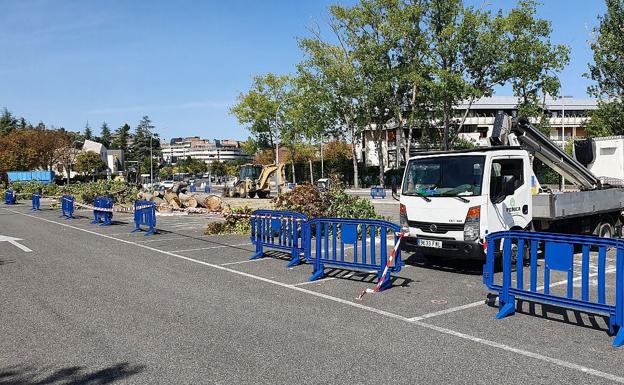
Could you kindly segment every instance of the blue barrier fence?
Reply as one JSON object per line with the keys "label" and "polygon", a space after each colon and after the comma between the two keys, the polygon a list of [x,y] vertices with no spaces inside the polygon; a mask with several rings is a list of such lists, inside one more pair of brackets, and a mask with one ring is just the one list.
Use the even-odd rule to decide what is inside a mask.
{"label": "blue barrier fence", "polygon": [[12,190],[8,190],[4,192],[5,204],[10,205],[16,204],[16,195],[14,191]]}
{"label": "blue barrier fence", "polygon": [[204,193],[211,193],[211,188],[208,183],[207,183],[204,188]]}
{"label": "blue barrier fence", "polygon": [[195,184],[191,184],[190,187],[190,192],[194,193],[195,191],[196,193],[196,188]]}
{"label": "blue barrier fence", "polygon": [[256,247],[256,252],[250,259],[262,258],[264,251],[264,247],[269,248],[291,252],[291,259],[288,265],[290,267],[300,263],[306,242],[305,235],[305,224],[307,220],[307,216],[303,214],[289,211],[263,210],[255,210],[250,218],[251,224],[251,241]]}
{"label": "blue barrier fence", "polygon": [[61,199],[61,217],[66,217],[64,218],[69,219],[73,218],[74,208],[74,197],[70,195],[63,195]]}
{"label": "blue barrier fence", "polygon": [[386,195],[385,188],[383,187],[377,186],[373,186],[375,187],[371,187],[371,191],[370,194],[372,199],[378,198],[385,199]]}
{"label": "blue barrier fence", "polygon": [[32,206],[31,210],[36,211],[40,210],[40,203],[41,195],[38,193],[33,193],[32,196],[31,201],[32,199]]}
{"label": "blue barrier fence", "polygon": [[113,216],[113,202],[112,198],[108,197],[96,197],[93,204],[94,208],[93,212],[94,218],[91,224],[100,224],[103,226],[111,225]]}
{"label": "blue barrier fence", "polygon": [[148,228],[144,236],[155,234],[156,220],[155,208],[156,206],[154,202],[142,200],[136,200],[134,206],[134,217],[135,229],[131,232],[143,231],[142,226],[147,226]]}
{"label": "blue barrier fence", "polygon": [[[612,346],[617,347],[624,345],[624,275],[624,242],[620,240],[587,236],[578,236],[516,231],[506,231],[490,234],[487,238],[487,255],[483,278],[484,284],[490,289],[499,293],[499,312],[495,318],[499,319],[515,313],[515,299],[521,299],[584,311],[591,313],[608,315],[610,334],[617,334]],[[552,293],[550,278],[552,272],[564,272],[567,278],[567,285],[565,293]],[[607,252],[610,248],[615,250],[616,260],[614,281],[607,285]],[[502,243],[502,277],[495,282],[495,259]],[[580,266],[581,273],[580,278],[581,284],[580,292],[575,293],[574,283],[579,277],[574,278],[575,260]],[[591,290],[590,267],[596,269],[597,280],[594,290]],[[525,253],[528,253],[529,266],[528,277],[524,277],[523,259],[527,259]],[[543,285],[538,287],[538,268],[543,271]],[[539,250],[543,253],[544,263],[540,267],[537,261]],[[516,258],[515,275],[515,284],[514,279],[512,258],[515,253]],[[607,288],[614,289],[607,293]],[[575,256],[575,250],[580,252]]]}
{"label": "blue barrier fence", "polygon": [[[351,270],[376,271],[379,279],[381,278],[388,259],[388,244],[387,240],[388,234],[394,235],[394,245],[398,240],[397,234],[400,230],[400,226],[387,221],[377,220],[333,218],[317,218],[308,221],[306,228],[306,245],[305,256],[308,261],[314,261],[314,271],[310,279],[311,281],[323,278],[325,266],[338,267]],[[404,264],[398,249],[394,265],[389,268],[391,273],[399,272]],[[391,285],[391,275],[387,274],[385,280],[379,289],[383,290]],[[345,253],[346,247],[350,248],[349,253]]]}

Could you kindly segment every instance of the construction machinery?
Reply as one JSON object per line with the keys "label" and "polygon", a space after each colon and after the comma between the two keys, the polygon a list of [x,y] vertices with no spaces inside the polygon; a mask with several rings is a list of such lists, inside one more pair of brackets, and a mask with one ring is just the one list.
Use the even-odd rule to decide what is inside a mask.
{"label": "construction machinery", "polygon": [[285,166],[282,162],[276,165],[274,164],[267,165],[247,164],[241,166],[239,174],[239,179],[234,185],[230,191],[230,196],[235,197],[246,197],[253,198],[257,196],[260,198],[269,198],[271,190],[271,185],[275,185],[275,176],[277,172],[277,187],[283,190],[285,187]]}

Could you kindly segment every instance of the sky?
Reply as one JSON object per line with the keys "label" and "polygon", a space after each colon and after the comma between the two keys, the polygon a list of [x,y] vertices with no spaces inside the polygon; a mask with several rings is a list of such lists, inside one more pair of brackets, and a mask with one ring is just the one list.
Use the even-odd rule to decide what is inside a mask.
{"label": "sky", "polygon": [[[74,1],[54,0],[0,0],[0,106],[36,124],[41,120],[48,125],[82,132],[87,122],[97,135],[104,120],[113,130],[127,122],[134,128],[144,114],[149,116],[161,137],[167,139],[180,136],[199,136],[210,139],[247,139],[248,133],[228,111],[239,95],[250,87],[252,76],[269,72],[290,74],[302,58],[296,39],[309,36],[308,27],[316,25],[327,31],[328,6],[335,3],[349,5],[355,0],[271,0],[135,1],[113,0]],[[588,42],[599,15],[606,9],[602,0],[543,0],[538,15],[552,22],[552,42],[570,45],[571,63],[560,75],[562,86],[561,95],[583,98],[590,81],[582,76],[592,58]],[[516,2],[509,0],[466,0],[466,4],[508,10]],[[505,88],[497,90],[497,95],[510,95],[511,91]]]}

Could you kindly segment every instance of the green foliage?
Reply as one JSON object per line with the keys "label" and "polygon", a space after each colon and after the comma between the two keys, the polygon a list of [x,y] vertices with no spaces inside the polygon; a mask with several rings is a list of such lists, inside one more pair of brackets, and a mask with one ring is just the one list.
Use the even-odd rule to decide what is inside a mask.
{"label": "green foliage", "polygon": [[[251,233],[251,225],[249,217],[228,216],[226,213],[224,221],[217,221],[209,223],[205,232],[206,235],[228,234],[238,234],[247,235]],[[246,206],[242,208],[236,208],[232,210],[232,213],[239,214],[251,215],[253,210]]]}
{"label": "green foliage", "polygon": [[624,102],[617,100],[610,101],[612,102],[599,101],[597,110],[592,111],[591,117],[586,126],[586,132],[588,137],[600,137],[618,135],[624,135]]}
{"label": "green foliage", "polygon": [[247,126],[252,134],[258,142],[267,143],[272,147],[280,135],[279,129],[281,108],[288,95],[290,85],[289,84],[290,80],[288,76],[284,75],[279,76],[269,72],[268,74],[254,77],[252,85],[248,92],[238,96],[237,104],[231,107],[230,111],[238,120],[240,124]]}
{"label": "green foliage", "polygon": [[310,218],[325,217],[357,218],[368,219],[382,219],[384,218],[376,214],[374,207],[368,199],[359,197],[354,195],[350,195],[345,192],[344,188],[338,181],[334,181],[334,187],[330,190],[326,192],[319,192],[314,186],[306,184],[297,186],[291,191],[281,195],[273,200],[276,209],[299,212],[305,214]]}
{"label": "green foliage", "polygon": [[7,108],[3,108],[2,113],[0,116],[0,136],[6,135],[18,127],[18,120]]}
{"label": "green foliage", "polygon": [[76,160],[75,171],[88,175],[95,175],[105,170],[106,170],[107,166],[101,158],[100,155],[92,151],[85,151],[87,152],[82,152],[76,156]]}
{"label": "green foliage", "polygon": [[112,136],[110,129],[107,123],[103,121],[101,128],[101,134],[99,138],[99,142],[103,144],[107,149],[111,148]]}
{"label": "green foliage", "polygon": [[83,137],[86,140],[94,140],[92,130],[88,123],[88,121],[85,126]]}
{"label": "green foliage", "polygon": [[511,83],[515,95],[520,97],[519,116],[539,118],[542,131],[548,132],[547,121],[544,117],[543,96],[548,95],[555,98],[560,88],[560,82],[556,74],[565,68],[569,61],[570,48],[565,45],[553,45],[550,40],[552,30],[550,21],[536,18],[538,2],[534,0],[519,0],[517,8],[511,10],[504,22],[505,28],[505,37],[504,41],[505,53],[502,63],[502,70],[505,76]]}
{"label": "green foliage", "polygon": [[599,25],[593,30],[597,38],[590,43],[593,51],[594,64],[589,64],[589,74],[585,74],[597,83],[587,88],[590,94],[600,99],[598,109],[592,113],[591,120],[587,126],[588,136],[624,135],[624,4],[624,0],[606,0],[607,10],[605,15],[599,17]]}
{"label": "green foliage", "polygon": [[137,187],[122,181],[99,180],[95,182],[85,183],[79,183],[63,186],[59,186],[53,183],[46,185],[39,182],[15,182],[10,185],[17,193],[26,195],[27,199],[33,192],[40,192],[45,196],[58,196],[63,193],[69,194],[73,195],[78,202],[90,204],[96,196],[111,196],[116,204],[122,204],[127,205],[131,204],[136,200],[138,192],[140,191]]}
{"label": "green foliage", "polygon": [[128,149],[128,144],[130,133],[130,127],[127,123],[118,128],[115,132],[115,136],[112,141],[111,148],[120,149],[127,153]]}

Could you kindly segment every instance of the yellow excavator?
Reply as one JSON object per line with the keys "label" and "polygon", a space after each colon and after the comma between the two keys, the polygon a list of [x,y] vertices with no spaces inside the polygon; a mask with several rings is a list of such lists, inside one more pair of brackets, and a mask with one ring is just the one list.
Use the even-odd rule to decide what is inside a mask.
{"label": "yellow excavator", "polygon": [[260,198],[267,198],[270,196],[271,184],[275,177],[275,173],[277,173],[277,183],[282,191],[285,187],[285,166],[282,162],[277,165],[274,164],[268,165],[246,164],[241,166],[239,174],[239,180],[230,191],[230,196],[237,197],[245,197],[254,198],[256,195]]}

